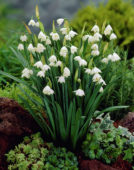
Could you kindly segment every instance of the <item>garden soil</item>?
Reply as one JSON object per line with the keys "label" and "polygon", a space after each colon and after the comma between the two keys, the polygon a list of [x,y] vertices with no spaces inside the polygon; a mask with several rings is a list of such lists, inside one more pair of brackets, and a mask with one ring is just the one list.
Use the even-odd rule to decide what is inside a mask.
{"label": "garden soil", "polygon": [[14,146],[22,141],[24,136],[29,135],[38,131],[39,131],[39,129],[35,122],[28,112],[23,109],[18,103],[12,100],[5,98],[0,98],[0,170],[6,170],[7,168],[4,154],[14,147]]}

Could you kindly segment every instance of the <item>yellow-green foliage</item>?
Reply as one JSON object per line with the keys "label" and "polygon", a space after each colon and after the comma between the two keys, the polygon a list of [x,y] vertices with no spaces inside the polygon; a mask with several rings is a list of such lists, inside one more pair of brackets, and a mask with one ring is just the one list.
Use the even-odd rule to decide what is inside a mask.
{"label": "yellow-green foliage", "polygon": [[101,27],[104,22],[104,21],[112,26],[114,30],[118,37],[118,41],[117,42],[121,47],[128,48],[129,50],[129,56],[132,54],[134,57],[134,52],[133,48],[134,44],[134,7],[131,3],[130,1],[116,0],[109,0],[107,4],[101,4],[97,7],[96,7],[93,5],[84,7],[84,8],[78,11],[78,12],[72,21],[71,26],[78,32],[80,32],[82,29],[85,22],[87,22],[86,29],[87,33],[90,29],[91,30],[92,25],[96,23]]}

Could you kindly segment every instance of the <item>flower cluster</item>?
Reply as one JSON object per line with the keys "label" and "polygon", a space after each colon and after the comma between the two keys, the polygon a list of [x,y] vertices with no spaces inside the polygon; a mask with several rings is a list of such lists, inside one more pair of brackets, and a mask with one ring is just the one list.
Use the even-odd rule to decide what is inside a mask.
{"label": "flower cluster", "polygon": [[[110,71],[112,65],[117,65],[114,63],[121,59],[114,48],[114,44],[113,40],[117,38],[110,25],[106,26],[105,30],[101,32],[100,28],[96,25],[91,29],[91,33],[84,35],[84,30],[80,35],[71,28],[67,20],[61,18],[57,20],[57,25],[53,21],[52,30],[50,33],[45,32],[43,25],[39,19],[37,11],[36,13],[38,21],[37,23],[32,19],[28,24],[30,27],[26,27],[29,34],[23,35],[20,38],[20,43],[18,46],[18,51],[15,53],[25,69],[22,72],[23,82],[32,92],[39,97],[39,100],[35,99],[32,100],[32,97],[24,91],[26,95],[33,104],[38,110],[36,113],[30,106],[28,107],[30,112],[36,120],[46,135],[51,139],[57,143],[59,142],[69,144],[74,150],[77,145],[85,136],[93,119],[97,115],[117,109],[119,107],[110,107],[100,111],[98,111],[96,115],[96,110],[100,110],[99,106],[102,98],[110,88],[108,72]],[[38,27],[39,30],[37,35],[31,33],[30,26]],[[42,111],[44,110],[48,123],[47,124]],[[26,104],[27,100],[23,99]],[[105,88],[107,84],[109,85]]]}
{"label": "flower cluster", "polygon": [[109,61],[114,62],[121,60],[120,59],[120,58],[117,53],[112,53],[114,54],[109,54],[107,57],[102,59],[102,63],[106,63],[106,65]]}
{"label": "flower cluster", "polygon": [[[80,53],[78,49],[79,48],[72,44],[70,45],[71,39],[78,35],[77,34],[77,33],[64,25],[64,27],[60,28],[61,36],[60,35],[55,29],[48,35],[44,32],[41,30],[38,35],[37,38],[37,42],[33,44],[31,41],[26,48],[22,43],[26,43],[28,41],[28,37],[26,35],[22,35],[20,38],[21,42],[18,46],[18,50],[23,51],[25,48],[34,56],[38,56],[38,60],[34,63],[33,67],[38,69],[35,72],[31,69],[25,68],[22,72],[22,77],[25,78],[29,79],[31,75],[35,74],[36,73],[36,76],[41,78],[44,79],[48,79],[48,76],[51,82],[56,81],[60,84],[65,84],[68,78],[72,76],[76,73],[76,70],[73,74],[72,69],[76,64],[78,64],[76,68],[80,69],[84,69],[85,74],[92,77],[92,81],[97,85],[98,84],[102,84],[101,88],[100,87],[100,92],[103,92],[103,88],[102,86],[106,84],[101,75],[99,74],[102,72],[99,68],[95,67],[97,66],[89,65],[90,61],[88,58],[87,60],[78,54],[80,54]],[[86,41],[90,44],[91,48],[91,56],[96,57],[100,55],[99,46],[99,42],[102,40],[103,34],[100,33],[100,30],[98,25],[94,25],[91,31],[94,35],[84,35],[82,38],[84,44]],[[102,63],[107,63],[110,61],[114,62],[120,60],[120,58],[117,53],[114,52],[113,54],[110,54],[106,57],[102,59]],[[85,88],[81,86],[82,77],[79,75],[78,79],[80,80],[79,86],[77,89],[73,89],[74,94],[81,97],[86,95],[84,89]],[[104,33],[105,36],[109,36],[110,40],[113,40],[117,38],[113,31],[112,27],[109,25],[105,28]],[[54,85],[53,83],[51,87],[47,83],[43,90],[44,95],[51,95],[55,94],[54,90],[52,88]],[[52,50],[50,56],[46,56],[44,64],[41,60],[41,56],[43,55],[47,55],[49,54],[44,52],[49,50],[48,49],[48,48]],[[39,22],[35,22],[33,19],[29,21],[28,25],[31,26],[40,27]],[[64,19],[61,18],[57,20],[58,27],[64,24]],[[54,76],[52,81],[52,76],[53,69],[55,69],[59,70],[60,67],[60,72],[56,71],[58,74]],[[63,36],[64,40],[64,45],[59,48],[59,43],[58,43],[62,38]],[[57,43],[58,51],[55,48],[55,43]]]}
{"label": "flower cluster", "polygon": [[[94,25],[92,29],[90,30],[95,34],[93,35],[88,35],[88,34],[83,36],[83,41],[86,41],[87,39],[88,43],[89,43],[93,44],[91,46],[91,55],[94,56],[98,56],[100,55],[99,48],[98,44],[97,43],[102,39],[103,35],[108,36],[109,36],[109,40],[112,41],[110,40],[115,40],[117,37],[115,33],[113,33],[113,29],[112,29],[111,25],[107,25],[105,29],[103,34],[100,34],[100,30],[98,25]],[[119,60],[120,60],[120,58],[117,53],[114,52],[111,56],[111,54],[106,58],[104,58],[102,59],[102,63],[108,63],[110,61],[115,62]]]}

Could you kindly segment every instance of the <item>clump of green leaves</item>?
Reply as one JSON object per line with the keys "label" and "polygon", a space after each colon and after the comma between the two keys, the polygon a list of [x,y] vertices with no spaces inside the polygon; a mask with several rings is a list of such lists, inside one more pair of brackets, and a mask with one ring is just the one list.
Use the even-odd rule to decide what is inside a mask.
{"label": "clump of green leaves", "polygon": [[9,163],[8,168],[10,170],[14,169],[25,170],[31,169],[34,170],[39,170],[37,169],[43,170],[47,170],[54,169],[58,170],[62,169],[69,170],[76,170],[78,169],[77,165],[78,166],[77,158],[73,153],[66,150],[66,148],[57,148],[51,143],[44,143],[43,139],[41,138],[40,133],[36,133],[30,137],[25,137],[23,142],[17,146],[16,146],[14,150],[10,150],[8,154],[6,154],[8,163]]}
{"label": "clump of green leaves", "polygon": [[93,124],[92,125],[88,134],[87,135],[86,140],[83,142],[82,149],[86,157],[90,158],[91,159],[97,159],[109,164],[112,162],[116,161],[119,155],[122,155],[124,160],[126,160],[132,163],[134,158],[134,137],[127,129],[120,126],[117,128],[114,127],[113,122],[110,118],[110,117],[108,114],[103,120],[101,117],[101,122],[97,122]]}

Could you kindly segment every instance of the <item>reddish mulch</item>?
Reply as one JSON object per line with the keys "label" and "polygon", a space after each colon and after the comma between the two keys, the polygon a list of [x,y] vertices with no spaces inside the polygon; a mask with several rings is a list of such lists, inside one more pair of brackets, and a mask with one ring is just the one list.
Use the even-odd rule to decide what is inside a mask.
{"label": "reddish mulch", "polygon": [[39,131],[39,129],[37,125],[33,119],[28,112],[21,107],[18,103],[12,100],[5,98],[0,98],[0,170],[6,170],[7,168],[7,163],[6,163],[4,154],[9,150],[11,149],[17,144],[21,141],[22,141],[24,136],[29,135],[35,132]]}
{"label": "reddish mulch", "polygon": [[117,169],[112,167],[108,165],[106,165],[101,162],[97,160],[82,160],[80,164],[80,170],[119,170]]}
{"label": "reddish mulch", "polygon": [[101,162],[102,161],[94,160],[82,160],[79,165],[80,165],[80,170],[132,170],[132,166],[126,161],[122,161],[124,160],[120,159],[112,165],[107,165]]}
{"label": "reddish mulch", "polygon": [[132,169],[132,165],[126,161],[124,159],[123,161],[121,157],[118,157],[117,161],[111,166],[120,170],[131,170]]}

